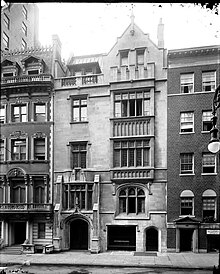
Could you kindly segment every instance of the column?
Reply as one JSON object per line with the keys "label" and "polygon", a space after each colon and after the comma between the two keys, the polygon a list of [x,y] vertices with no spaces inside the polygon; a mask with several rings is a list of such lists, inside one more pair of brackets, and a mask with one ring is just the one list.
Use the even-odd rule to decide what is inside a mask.
{"label": "column", "polygon": [[25,202],[27,205],[28,201],[28,185],[27,176],[24,176],[25,186]]}
{"label": "column", "polygon": [[198,253],[198,228],[196,228],[195,230],[194,228],[193,235],[193,252]]}
{"label": "column", "polygon": [[47,198],[48,190],[48,183],[47,176],[44,176],[44,181],[45,189],[45,193],[44,202],[47,203],[48,201],[48,196]]}
{"label": "column", "polygon": [[11,202],[10,195],[11,190],[10,187],[10,182],[8,176],[7,179],[7,185],[8,193],[7,202],[10,203]]}
{"label": "column", "polygon": [[176,228],[176,252],[180,252],[180,229],[178,228]]}
{"label": "column", "polygon": [[29,176],[29,183],[30,181],[29,188],[29,197],[30,203],[31,203],[35,202],[33,200],[33,177],[31,176]]}
{"label": "column", "polygon": [[5,236],[4,234],[5,238],[4,236],[5,241],[5,245],[8,246],[9,244],[9,229],[8,222],[4,221],[4,226],[3,224],[4,230]]}

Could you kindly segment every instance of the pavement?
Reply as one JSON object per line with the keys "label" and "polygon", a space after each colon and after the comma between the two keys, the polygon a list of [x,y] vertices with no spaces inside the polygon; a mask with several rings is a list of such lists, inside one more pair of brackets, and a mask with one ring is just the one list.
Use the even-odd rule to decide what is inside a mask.
{"label": "pavement", "polygon": [[47,254],[41,254],[37,253],[33,254],[23,254],[19,255],[5,254],[0,254],[0,266],[18,265],[50,265],[77,266],[112,267],[121,267],[162,268],[189,269],[212,270],[214,265],[218,266],[218,253],[193,253],[189,252],[181,253],[157,253],[157,256],[143,254],[138,256],[133,252],[123,251],[119,251],[105,252],[97,254],[91,254],[90,252],[76,251],[67,251],[63,252]]}

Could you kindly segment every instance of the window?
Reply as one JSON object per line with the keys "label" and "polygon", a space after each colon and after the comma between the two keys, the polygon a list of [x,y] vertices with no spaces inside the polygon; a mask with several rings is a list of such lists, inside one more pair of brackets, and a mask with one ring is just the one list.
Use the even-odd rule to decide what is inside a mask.
{"label": "window", "polygon": [[45,203],[45,186],[43,178],[42,179],[38,178],[39,179],[34,179],[34,193],[33,197],[34,203],[36,203],[40,204]]}
{"label": "window", "polygon": [[45,239],[45,233],[46,227],[45,223],[38,223],[38,239]]}
{"label": "window", "polygon": [[93,184],[73,184],[68,187],[66,184],[65,189],[65,196],[64,207],[67,209],[75,208],[77,207],[81,210],[92,210],[92,200],[93,188]]}
{"label": "window", "polygon": [[194,170],[193,163],[193,154],[191,153],[182,153],[184,154],[180,154],[180,173],[183,174],[193,174]]}
{"label": "window", "polygon": [[22,48],[23,50],[27,48],[27,44],[25,40],[22,38]]}
{"label": "window", "polygon": [[4,73],[2,74],[4,78],[5,77],[13,77],[14,76],[13,72],[7,72],[9,73]]}
{"label": "window", "polygon": [[40,122],[42,122],[46,121],[46,104],[35,104],[34,107],[34,120]]}
{"label": "window", "polygon": [[12,146],[11,144],[12,150],[12,160],[26,160],[26,140],[24,139],[20,139],[18,140],[12,140]]}
{"label": "window", "polygon": [[207,189],[207,190],[203,192],[202,198],[203,204],[203,221],[206,222],[214,222],[216,217],[216,196],[217,196],[215,192],[211,189]]}
{"label": "window", "polygon": [[6,159],[4,159],[5,153],[4,140],[0,139],[0,162],[2,162]]}
{"label": "window", "polygon": [[45,154],[45,138],[34,138],[34,159],[37,160],[44,160],[46,159]]}
{"label": "window", "polygon": [[120,65],[123,66],[128,66],[128,51],[124,51],[120,53]]}
{"label": "window", "polygon": [[137,214],[140,213],[144,213],[145,211],[145,194],[143,190],[141,188],[137,187],[128,187],[121,190],[120,189],[119,196],[119,213],[124,213],[128,214],[133,213]]}
{"label": "window", "polygon": [[9,37],[7,36],[5,32],[3,32],[3,43],[5,47],[9,49]]}
{"label": "window", "polygon": [[12,122],[27,122],[27,106],[25,105],[16,105],[12,106]]}
{"label": "window", "polygon": [[180,77],[181,93],[193,93],[194,91],[194,74],[192,73],[188,74],[181,74]]}
{"label": "window", "polygon": [[25,35],[26,37],[27,35],[27,27],[23,21],[22,24],[22,30]]}
{"label": "window", "polygon": [[137,61],[137,65],[144,65],[144,51],[146,50],[142,49],[138,49],[140,50],[137,50],[136,55]]}
{"label": "window", "polygon": [[26,194],[25,188],[25,184],[24,180],[19,179],[15,179],[10,182],[11,188],[11,202],[14,203],[25,203],[25,192]]}
{"label": "window", "polygon": [[115,117],[123,117],[146,116],[150,115],[150,93],[146,91],[142,92],[137,92],[123,93],[119,93],[115,94],[114,99],[115,103],[114,107],[115,107],[114,111]]}
{"label": "window", "polygon": [[114,162],[113,160],[114,167],[138,167],[149,166],[150,164],[150,149],[149,140],[139,140],[135,141],[115,141],[114,144],[114,149],[113,153],[114,157]]}
{"label": "window", "polygon": [[3,105],[1,106],[0,107],[0,124],[4,124],[5,122],[5,117],[6,119],[5,113],[6,115],[6,110],[4,105]]}
{"label": "window", "polygon": [[72,164],[73,168],[86,168],[86,154],[87,152],[86,147],[86,143],[73,143],[71,144],[72,156]]}
{"label": "window", "polygon": [[73,109],[72,116],[73,116],[72,118],[73,122],[78,122],[87,121],[87,99],[85,98],[77,98],[72,100],[72,105]]}
{"label": "window", "polygon": [[25,6],[23,6],[22,12],[24,16],[25,19],[27,19],[27,8],[26,10]]}
{"label": "window", "polygon": [[10,28],[10,20],[6,14],[4,14],[4,23],[7,29],[9,30]]}
{"label": "window", "polygon": [[181,215],[193,215],[193,198],[191,197],[185,197],[181,198]]}
{"label": "window", "polygon": [[37,69],[33,70],[28,70],[27,73],[29,75],[35,75],[39,74],[39,70]]}
{"label": "window", "polygon": [[184,113],[180,113],[180,131],[181,133],[185,133],[194,132],[194,113],[192,112],[182,112]]}
{"label": "window", "polygon": [[202,131],[207,131],[209,132],[211,130],[212,126],[212,111],[203,111],[202,114]]}
{"label": "window", "polygon": [[205,153],[203,154],[202,163],[202,172],[205,173],[214,173],[216,172],[215,167],[215,155],[210,153]]}
{"label": "window", "polygon": [[215,75],[215,71],[210,71],[212,72],[203,72],[202,75],[202,91],[204,92],[209,91],[213,91],[214,93],[215,89],[215,83],[216,83],[215,79],[216,79]]}

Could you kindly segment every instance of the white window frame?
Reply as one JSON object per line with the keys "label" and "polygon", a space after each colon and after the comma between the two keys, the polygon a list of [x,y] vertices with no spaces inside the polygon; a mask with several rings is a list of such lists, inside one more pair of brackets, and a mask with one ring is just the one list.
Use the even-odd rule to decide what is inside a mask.
{"label": "white window frame", "polygon": [[[28,137],[22,137],[22,136],[19,138],[13,138],[15,137],[10,138],[10,142],[9,145],[10,143],[9,151],[11,151],[10,155],[9,159],[10,157],[10,161],[16,162],[23,161],[27,161],[28,159]],[[14,141],[18,141],[21,140],[25,140],[26,144],[26,153],[25,151],[26,155],[26,158],[24,159],[20,159],[16,160],[12,159],[12,154],[13,154],[12,150],[13,146],[12,148],[12,142]]]}
{"label": "white window frame", "polygon": [[[194,153],[181,153],[180,156],[180,176],[185,176],[194,175]],[[183,172],[181,166],[182,168],[182,158],[181,156],[185,154],[190,155],[192,156],[192,170],[188,170],[185,172]],[[190,164],[191,164],[191,163],[187,163]],[[185,164],[187,164],[186,162]],[[192,172],[189,172],[190,171]]]}
{"label": "white window frame", "polygon": [[[216,164],[217,162],[216,155],[215,155],[211,153],[203,153],[202,156],[202,175],[207,175],[205,174],[210,175],[216,175],[217,166]],[[212,166],[213,168],[213,165],[204,165],[203,160],[204,160],[204,156],[207,155],[209,155],[214,157],[214,172],[208,172],[210,173],[206,172],[203,172],[203,168],[206,167]]]}
{"label": "white window frame", "polygon": [[[26,123],[30,120],[29,119],[28,111],[29,113],[28,108],[28,103],[26,102],[20,102],[18,103],[14,103],[10,104],[10,119],[11,121],[9,122],[16,123]],[[20,121],[18,122],[14,122],[13,119],[14,115],[13,114],[13,108],[17,106],[21,106],[19,105],[25,105],[26,107],[26,121],[24,122]],[[19,111],[19,118],[21,118],[21,114]]]}
{"label": "white window frame", "polygon": [[[181,112],[180,115],[180,134],[189,134],[194,133],[194,112],[190,111],[186,111],[188,112]],[[186,122],[187,118],[189,119],[190,118],[186,116],[188,115],[186,114],[192,114],[192,121],[187,121]],[[189,129],[188,128],[193,130],[191,131],[182,131],[185,129]],[[193,125],[191,126],[186,127],[186,124],[192,125],[191,124]]]}
{"label": "white window frame", "polygon": [[[216,71],[206,71],[202,72],[202,92],[214,92],[216,88]],[[211,86],[211,90],[210,91],[206,91],[205,88],[207,86]],[[214,86],[212,88],[212,82],[214,82]],[[212,73],[215,74],[211,76],[210,74]],[[204,79],[204,78],[208,78],[209,79]],[[214,79],[211,78],[213,77]],[[208,75],[209,73],[209,77]],[[208,76],[205,76],[206,75]]]}
{"label": "white window frame", "polygon": [[48,139],[46,135],[45,134],[41,134],[43,135],[39,137],[40,139],[42,139],[40,138],[45,139],[45,159],[43,160],[38,160],[34,158],[35,154],[35,139],[38,139],[38,137],[35,135],[32,136],[31,141],[31,160],[34,161],[47,161],[48,159]]}
{"label": "white window frame", "polygon": [[[183,73],[185,74],[180,74],[180,93],[183,94],[189,94],[194,93],[194,73]],[[184,92],[184,88],[188,86],[188,92]],[[189,87],[192,86],[191,89]]]}
{"label": "white window frame", "polygon": [[[208,132],[209,134],[210,130],[204,130],[204,123],[206,122],[210,122],[211,127],[212,127],[212,123],[211,119],[213,115],[211,110],[205,110],[207,111],[202,111],[202,132]],[[204,115],[205,113],[209,113],[211,115]],[[210,116],[210,120],[208,119]]]}

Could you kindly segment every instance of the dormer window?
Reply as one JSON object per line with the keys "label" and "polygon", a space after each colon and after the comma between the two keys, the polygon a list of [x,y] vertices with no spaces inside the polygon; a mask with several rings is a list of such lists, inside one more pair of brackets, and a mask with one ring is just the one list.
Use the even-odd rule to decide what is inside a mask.
{"label": "dormer window", "polygon": [[45,64],[43,60],[37,57],[32,56],[28,56],[22,60],[23,69],[23,73],[29,75],[36,75],[40,74],[44,72]]}
{"label": "dormer window", "polygon": [[19,74],[20,68],[17,62],[13,62],[7,59],[5,59],[1,64],[1,70],[3,79],[5,77],[10,77],[17,76]]}
{"label": "dormer window", "polygon": [[39,74],[39,70],[28,70],[27,73],[29,75],[34,75]]}

